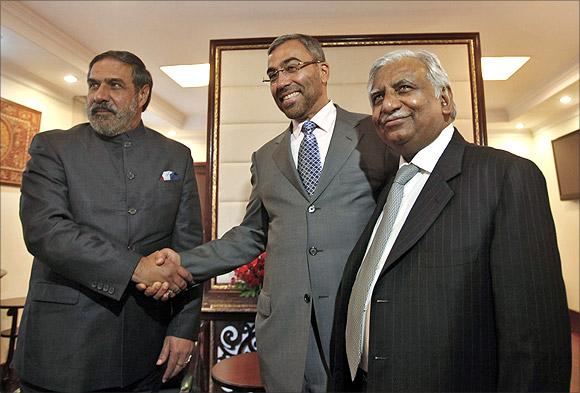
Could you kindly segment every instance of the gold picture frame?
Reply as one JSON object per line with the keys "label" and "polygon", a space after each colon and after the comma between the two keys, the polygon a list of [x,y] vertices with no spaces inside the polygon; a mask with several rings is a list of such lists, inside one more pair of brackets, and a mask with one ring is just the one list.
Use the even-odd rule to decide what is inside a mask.
{"label": "gold picture frame", "polygon": [[[268,125],[277,134],[287,127],[289,121],[280,112],[273,101],[268,88],[261,83],[267,62],[267,49],[274,37],[257,38],[210,40],[210,78],[208,98],[208,115],[207,152],[208,174],[206,185],[208,202],[204,216],[207,241],[220,237],[228,228],[241,222],[244,196],[249,195],[249,162],[252,149],[256,149],[276,134],[270,135],[263,142],[255,142],[257,133],[265,130],[264,125]],[[345,105],[345,109],[357,112],[370,113],[370,108],[366,94],[366,78],[372,62],[384,53],[397,48],[424,49],[436,52],[450,76],[451,84],[459,109],[464,116],[463,123],[458,127],[468,141],[483,145],[487,144],[486,124],[479,33],[435,33],[431,34],[397,34],[377,35],[321,36],[316,37],[324,48],[331,71],[329,93],[340,106],[347,95],[342,89],[357,83],[357,93],[361,96],[359,105]],[[212,279],[209,291],[234,291],[230,276],[223,275]],[[244,135],[247,125],[252,122],[256,124],[249,138]],[[236,157],[228,162],[223,161],[221,155],[224,151]],[[240,165],[240,169],[228,174],[241,160],[249,161]],[[456,83],[462,85],[455,91],[452,74],[457,74]],[[234,123],[232,113],[239,113],[238,128]],[[357,78],[365,81],[354,80],[355,70],[362,69]],[[240,194],[237,203],[231,200],[236,194]],[[252,108],[259,108],[260,114],[252,113]],[[230,208],[232,204],[237,204],[235,213]],[[225,192],[220,180],[229,187]],[[248,140],[259,145],[248,146]],[[226,212],[220,216],[219,209]]]}

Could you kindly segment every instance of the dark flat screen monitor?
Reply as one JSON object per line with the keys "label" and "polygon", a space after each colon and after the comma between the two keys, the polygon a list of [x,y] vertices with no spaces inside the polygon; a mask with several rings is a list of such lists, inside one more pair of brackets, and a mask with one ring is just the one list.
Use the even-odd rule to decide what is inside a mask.
{"label": "dark flat screen monitor", "polygon": [[567,134],[552,141],[553,150],[561,200],[567,200],[580,199],[580,129],[568,134]]}

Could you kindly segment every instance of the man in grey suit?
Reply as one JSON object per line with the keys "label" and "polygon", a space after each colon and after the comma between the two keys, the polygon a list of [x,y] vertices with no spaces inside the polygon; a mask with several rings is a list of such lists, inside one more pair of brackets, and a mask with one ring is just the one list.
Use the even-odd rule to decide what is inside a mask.
{"label": "man in grey suit", "polygon": [[199,326],[201,295],[198,290],[188,290],[166,303],[155,302],[135,289],[135,282],[167,282],[174,293],[184,289],[191,276],[185,269],[172,263],[156,266],[154,252],[164,247],[186,250],[199,245],[202,238],[200,209],[191,153],[188,148],[144,126],[140,118],[151,97],[152,80],[142,61],[130,52],[110,51],[96,56],[90,64],[88,78],[87,114],[90,121],[67,130],[54,130],[36,134],[29,151],[31,157],[23,176],[20,213],[27,248],[34,257],[28,295],[20,328],[15,364],[25,392],[149,391],[180,371],[188,361]]}
{"label": "man in grey suit", "polygon": [[336,303],[331,354],[332,377],[329,391],[467,392],[520,391],[564,392],[570,388],[570,331],[566,299],[554,226],[543,176],[532,162],[504,151],[468,144],[453,126],[456,110],[448,78],[436,56],[428,52],[402,50],[387,54],[375,61],[369,76],[369,93],[375,125],[383,142],[400,154],[400,169],[382,193],[376,209],[347,262]]}
{"label": "man in grey suit", "polygon": [[[326,389],[329,344],[335,296],[346,259],[376,204],[376,192],[396,166],[396,160],[379,140],[368,116],[344,111],[328,99],[327,88],[329,67],[319,42],[310,36],[296,34],[277,37],[269,47],[267,73],[273,98],[280,109],[292,121],[289,127],[254,153],[252,157],[252,190],[242,223],[224,234],[222,238],[195,249],[180,253],[182,264],[200,281],[229,271],[250,261],[266,249],[265,280],[257,303],[256,334],[262,378],[267,391],[294,392],[304,391],[319,392]],[[302,126],[310,123],[308,143],[316,142],[316,149],[310,143],[307,154],[314,150],[314,162],[304,163],[306,137]]]}

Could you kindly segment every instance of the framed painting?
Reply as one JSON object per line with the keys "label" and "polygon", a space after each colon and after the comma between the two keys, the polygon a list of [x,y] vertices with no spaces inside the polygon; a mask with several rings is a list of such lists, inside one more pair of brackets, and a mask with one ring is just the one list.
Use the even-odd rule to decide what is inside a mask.
{"label": "framed painting", "polygon": [[[289,121],[277,107],[272,98],[268,84],[262,82],[267,66],[267,49],[274,37],[264,38],[210,40],[210,78],[208,102],[208,135],[207,146],[208,178],[206,184],[208,203],[205,216],[206,240],[220,238],[227,230],[241,222],[251,189],[250,178],[250,160],[252,152],[287,128]],[[431,51],[438,56],[449,75],[458,111],[458,115],[454,123],[468,141],[485,146],[487,137],[481,64],[481,53],[478,33],[436,33],[432,34],[403,34],[336,36],[318,36],[330,68],[330,78],[328,86],[329,97],[339,105],[350,111],[371,114],[366,88],[369,69],[374,60],[388,52],[397,49],[423,49]],[[213,278],[210,286],[210,291],[232,290],[231,274]]]}
{"label": "framed painting", "polygon": [[24,106],[2,98],[0,105],[0,183],[10,185],[20,186],[22,179],[22,173],[29,158],[28,152],[28,148],[33,137],[40,129],[41,112],[29,108]]}

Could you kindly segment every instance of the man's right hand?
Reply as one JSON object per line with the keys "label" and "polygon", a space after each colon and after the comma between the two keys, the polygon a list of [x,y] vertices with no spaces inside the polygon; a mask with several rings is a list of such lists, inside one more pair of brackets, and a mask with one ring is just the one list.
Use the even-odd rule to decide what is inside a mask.
{"label": "man's right hand", "polygon": [[[157,281],[152,284],[144,283],[137,283],[136,288],[141,291],[143,291],[146,296],[159,300],[165,301],[175,296],[179,291],[176,292],[167,281]],[[162,266],[166,263],[181,265],[180,255],[172,249],[166,248],[155,253],[155,262],[157,266]],[[190,278],[192,276],[187,272]],[[193,280],[189,280],[190,283]]]}
{"label": "man's right hand", "polygon": [[[151,254],[146,257],[142,257],[136,267],[132,277],[132,281],[136,282],[139,290],[145,287],[151,292],[150,288],[157,287],[156,292],[162,291],[167,296],[167,292],[176,294],[187,287],[187,283],[193,281],[193,278],[187,270],[180,266],[180,259],[179,254],[170,249],[164,249]],[[146,292],[148,296],[152,295]]]}

